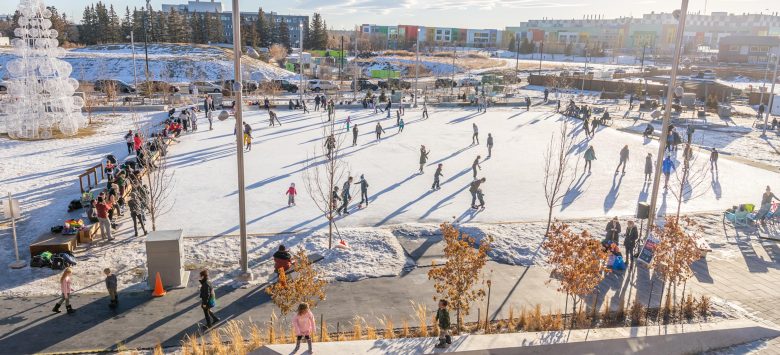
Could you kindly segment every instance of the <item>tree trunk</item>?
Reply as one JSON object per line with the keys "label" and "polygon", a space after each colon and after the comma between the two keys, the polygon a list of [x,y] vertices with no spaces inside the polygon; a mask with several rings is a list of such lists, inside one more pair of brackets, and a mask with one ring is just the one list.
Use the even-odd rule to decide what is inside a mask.
{"label": "tree trunk", "polygon": [[645,324],[647,325],[648,320],[649,316],[649,308],[650,310],[651,305],[651,301],[654,289],[655,278],[652,278],[651,281],[648,299],[647,304],[647,309],[648,311],[645,312]]}
{"label": "tree trunk", "polygon": [[147,182],[150,188],[149,187],[148,196],[148,204],[152,226],[152,231],[156,231],[156,217],[155,204],[152,200],[152,196],[151,195],[152,193],[151,188],[152,184],[151,179],[151,173],[149,165],[145,168],[148,170],[146,175],[147,179]]}
{"label": "tree trunk", "polygon": [[456,324],[457,322],[456,331],[460,335],[461,325],[460,308],[459,306],[456,310],[456,318],[457,316]]}
{"label": "tree trunk", "polygon": [[553,212],[553,208],[551,205],[548,210],[548,217],[546,229],[544,237],[546,238],[549,232],[551,224],[552,212]]}
{"label": "tree trunk", "polygon": [[[565,301],[564,313],[564,317],[565,315],[565,313],[568,308],[568,302],[569,294],[567,291]],[[565,329],[565,324],[566,324],[565,320],[562,323],[564,331]]]}

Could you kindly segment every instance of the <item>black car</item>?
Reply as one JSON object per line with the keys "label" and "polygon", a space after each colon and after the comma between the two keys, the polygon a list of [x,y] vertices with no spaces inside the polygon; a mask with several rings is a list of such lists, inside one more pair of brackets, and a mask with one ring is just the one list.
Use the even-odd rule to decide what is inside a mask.
{"label": "black car", "polygon": [[453,80],[448,78],[440,78],[435,81],[435,88],[449,88],[456,87],[457,83]]}
{"label": "black car", "polygon": [[119,93],[133,93],[137,90],[131,85],[124,82],[120,80],[107,79],[95,80],[93,87],[94,91],[106,93],[110,88]]}
{"label": "black car", "polygon": [[[357,91],[369,90],[373,91],[377,91],[379,89],[379,85],[373,83],[367,79],[358,79],[357,81],[358,87]],[[350,83],[350,87],[353,91],[355,88],[355,82]]]}
{"label": "black car", "polygon": [[281,79],[276,79],[272,81],[281,89],[291,93],[295,93],[299,90],[297,85],[292,83],[287,80]]}
{"label": "black car", "polygon": [[385,81],[379,81],[378,86],[379,88],[388,89],[410,89],[412,85],[410,82],[394,78],[392,78]]}
{"label": "black car", "polygon": [[159,93],[163,92],[174,93],[180,92],[180,89],[176,86],[163,81],[159,81],[151,80],[153,81],[143,82],[138,84],[138,90],[143,93],[151,91],[153,93]]}

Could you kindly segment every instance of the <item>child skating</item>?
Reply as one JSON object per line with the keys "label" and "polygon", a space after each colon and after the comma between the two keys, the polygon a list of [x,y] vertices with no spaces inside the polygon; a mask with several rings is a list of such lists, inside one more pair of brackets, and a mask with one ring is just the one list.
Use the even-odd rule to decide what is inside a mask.
{"label": "child skating", "polygon": [[299,349],[301,340],[305,339],[308,346],[308,353],[313,355],[312,344],[312,336],[314,335],[316,326],[314,317],[307,303],[299,304],[297,313],[293,320],[293,325],[296,337],[296,346],[292,353],[296,353]]}
{"label": "child skating", "polygon": [[290,206],[294,206],[296,205],[295,200],[295,195],[297,195],[297,191],[295,187],[295,183],[291,183],[291,184],[286,193],[288,197],[288,207]]}

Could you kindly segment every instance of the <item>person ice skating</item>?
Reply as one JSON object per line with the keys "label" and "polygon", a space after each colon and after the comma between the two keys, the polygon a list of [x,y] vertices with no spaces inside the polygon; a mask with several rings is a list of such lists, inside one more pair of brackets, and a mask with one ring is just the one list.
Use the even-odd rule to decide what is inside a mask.
{"label": "person ice skating", "polygon": [[583,121],[582,126],[586,136],[586,138],[591,138],[590,123],[587,118],[584,118]]}
{"label": "person ice skating", "polygon": [[472,144],[470,145],[478,145],[479,143],[479,138],[478,136],[479,132],[478,127],[475,122],[472,125],[473,131],[472,140]]}
{"label": "person ice skating", "polygon": [[549,91],[547,88],[545,88],[544,93],[544,101],[546,102],[548,101]]}
{"label": "person ice skating", "polygon": [[355,124],[352,129],[353,141],[353,145],[351,146],[356,146],[357,144],[358,132],[359,134],[358,126],[359,125]]}
{"label": "person ice skating", "polygon": [[403,132],[405,125],[404,119],[403,118],[399,118],[399,123],[398,125],[399,129],[399,133]]}
{"label": "person ice skating", "polygon": [[688,143],[692,143],[692,140],[695,129],[692,125],[689,124],[686,129],[687,141]]}
{"label": "person ice skating", "polygon": [[385,132],[380,123],[378,121],[375,127],[376,139],[378,142],[381,138],[381,134],[385,133]]}
{"label": "person ice skating", "polygon": [[606,239],[611,242],[618,243],[619,241],[619,236],[621,232],[621,226],[618,220],[618,217],[614,217],[606,226]]}
{"label": "person ice skating", "polygon": [[97,200],[96,207],[96,211],[99,225],[101,233],[101,237],[107,240],[112,240],[114,239],[111,234],[111,223],[108,214],[111,209],[112,211],[113,205],[109,202],[105,201],[103,196],[99,196]]}
{"label": "person ice skating", "polygon": [[473,161],[472,166],[473,175],[473,179],[476,179],[478,169],[481,170],[481,166],[479,163],[481,156],[477,156],[475,160]]}
{"label": "person ice skating", "polygon": [[638,238],[638,230],[633,220],[629,220],[627,223],[626,233],[625,234],[624,245],[626,252],[625,258],[627,262],[629,268],[634,264],[635,258],[635,248]]}
{"label": "person ice skating", "polygon": [[132,130],[129,130],[127,134],[124,137],[127,147],[128,155],[130,155],[134,153],[134,136]]}
{"label": "person ice skating", "polygon": [[115,309],[118,305],[118,296],[117,291],[118,283],[116,275],[112,274],[110,268],[105,268],[104,270],[105,278],[105,282],[106,288],[109,294],[110,301],[109,306],[110,308]]}
{"label": "person ice skating", "polygon": [[213,111],[209,110],[210,111],[206,112],[206,117],[208,121],[209,125],[209,130],[213,130]]}
{"label": "person ice skating", "polygon": [[591,173],[592,161],[596,160],[595,151],[592,145],[591,144],[585,152],[584,155],[585,164],[584,169],[587,169],[587,173],[589,174]]}
{"label": "person ice skating", "polygon": [[425,173],[424,172],[423,168],[428,159],[430,151],[431,150],[426,150],[425,146],[421,145],[420,151],[420,155],[419,164],[420,165],[419,172],[421,174]]}
{"label": "person ice skating", "polygon": [[319,95],[315,95],[315,112],[319,110],[320,104],[320,97]]}
{"label": "person ice skating", "polygon": [[385,107],[385,111],[387,112],[387,117],[388,119],[392,116],[391,115],[392,99],[391,101],[389,98]]}
{"label": "person ice skating", "polygon": [[60,308],[62,303],[65,302],[66,309],[68,314],[72,314],[76,311],[72,307],[70,303],[71,293],[71,278],[72,270],[70,267],[66,267],[63,272],[60,279],[61,297],[55,305],[52,311],[56,313],[60,313]]}
{"label": "person ice skating", "polygon": [[590,123],[591,127],[590,132],[591,137],[595,137],[595,134],[597,130],[599,124],[598,120],[594,119],[592,119]]}
{"label": "person ice skating", "polygon": [[648,123],[643,133],[643,137],[645,138],[649,138],[653,133],[654,132],[654,128],[652,124]]}
{"label": "person ice skating", "polygon": [[488,133],[487,142],[488,155],[487,158],[493,157],[492,156],[492,151],[493,145],[494,143],[493,138],[491,133]]}
{"label": "person ice skating", "polygon": [[765,107],[763,103],[761,103],[758,108],[757,117],[757,119],[761,119],[764,113],[765,109]]}
{"label": "person ice skating", "polygon": [[138,226],[140,223],[141,231],[142,229],[145,237],[147,233],[144,224],[144,213],[145,207],[143,202],[138,195],[134,189],[131,194],[131,197],[128,202],[128,208],[130,211],[130,215],[133,222],[134,235],[137,237],[138,235]]}
{"label": "person ice skating", "polygon": [[434,347],[439,348],[445,348],[449,344],[451,344],[450,327],[451,327],[450,318],[448,310],[448,301],[444,299],[439,300],[437,312],[435,318],[439,331],[439,343]]}
{"label": "person ice skating", "polygon": [[427,107],[427,105],[425,101],[423,103],[422,117],[423,119],[427,119],[429,117]]}
{"label": "person ice skating", "polygon": [[366,207],[367,206],[369,201],[368,196],[367,190],[369,186],[363,174],[361,174],[360,179],[357,183],[354,184],[359,185],[360,185],[361,196],[361,200],[358,208],[363,208],[363,206],[364,202]]}
{"label": "person ice skating", "polygon": [[289,99],[288,104],[288,111],[289,109],[291,111],[295,109],[295,105],[292,100],[293,99]]}
{"label": "person ice skating", "polygon": [[625,170],[627,163],[629,159],[629,150],[628,145],[626,145],[621,149],[620,154],[619,163],[617,167],[616,168],[615,173],[617,174],[622,165],[622,174],[625,174]]}
{"label": "person ice skating", "polygon": [[313,354],[312,345],[312,339],[311,339],[315,332],[315,319],[306,302],[299,304],[297,313],[293,319],[293,325],[296,338],[296,345],[292,353],[296,353],[299,349],[301,340],[305,338],[308,348],[308,354]]}
{"label": "person ice skating", "polygon": [[652,153],[648,153],[645,159],[645,163],[644,172],[645,180],[646,182],[651,180],[651,177],[653,173],[653,162]]}
{"label": "person ice skating", "polygon": [[332,209],[338,209],[339,204],[341,200],[341,196],[339,192],[339,187],[335,185],[331,196],[331,205]]}
{"label": "person ice skating", "polygon": [[297,191],[295,187],[295,183],[291,183],[291,184],[287,191],[286,190],[286,194],[288,197],[288,207],[290,206],[294,206],[296,205],[295,200],[295,195],[297,195]]}
{"label": "person ice skating", "polygon": [[675,165],[670,155],[667,155],[663,161],[662,164],[662,172],[665,176],[664,189],[668,189],[668,183],[670,176],[671,172],[675,169]]}
{"label": "person ice skating", "polygon": [[353,179],[350,175],[347,180],[343,185],[342,190],[342,204],[337,211],[338,214],[342,214],[349,215],[348,209],[348,205],[351,198],[350,189]]}
{"label": "person ice skating", "polygon": [[716,148],[713,148],[710,154],[710,159],[709,157],[711,168],[711,172],[716,173],[718,170],[718,163],[719,153]]}
{"label": "person ice skating", "polygon": [[292,268],[295,263],[290,252],[286,248],[283,244],[279,246],[277,251],[273,254],[274,268],[274,272],[278,273],[281,272],[286,272]]}
{"label": "person ice skating", "polygon": [[204,313],[207,328],[209,328],[220,321],[218,317],[213,312],[211,309],[215,306],[216,298],[214,289],[212,285],[209,281],[208,272],[206,269],[200,270],[200,287],[199,294],[201,302],[201,307]]}
{"label": "person ice skating", "polygon": [[326,138],[324,145],[327,151],[326,155],[329,159],[333,159],[333,153],[336,147],[336,141],[333,133]]}
{"label": "person ice skating", "polygon": [[252,145],[252,138],[251,131],[244,133],[244,140],[246,147],[245,146],[245,151],[247,152],[251,151]]}
{"label": "person ice skating", "polygon": [[531,101],[530,97],[526,96],[525,100],[527,111],[530,111]]}
{"label": "person ice skating", "polygon": [[481,192],[481,190],[480,186],[485,182],[486,182],[486,178],[482,178],[478,180],[475,180],[470,184],[469,191],[472,196],[471,208],[473,209],[477,209],[476,201],[479,193]]}
{"label": "person ice skating", "polygon": [[433,183],[431,189],[435,191],[440,189],[440,178],[444,175],[442,174],[443,164],[439,163],[437,168],[434,174],[434,178]]}
{"label": "person ice skating", "polygon": [[558,99],[556,105],[556,113],[561,111],[560,110],[561,103],[560,99]]}
{"label": "person ice skating", "polygon": [[349,116],[348,115],[345,121],[346,128],[346,132],[349,132],[350,128],[351,121],[351,117]]}
{"label": "person ice skating", "polygon": [[137,155],[140,151],[143,145],[143,142],[139,134],[136,132],[134,135],[133,140],[134,138],[134,149],[136,152]]}

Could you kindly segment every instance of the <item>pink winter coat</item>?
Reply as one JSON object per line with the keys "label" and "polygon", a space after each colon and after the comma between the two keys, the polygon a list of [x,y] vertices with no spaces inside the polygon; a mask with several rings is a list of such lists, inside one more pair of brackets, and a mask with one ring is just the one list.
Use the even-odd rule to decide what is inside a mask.
{"label": "pink winter coat", "polygon": [[61,288],[62,294],[68,296],[71,292],[71,280],[70,276],[68,276],[61,280]]}
{"label": "pink winter coat", "polygon": [[311,311],[307,311],[304,315],[296,314],[293,320],[293,325],[296,336],[300,336],[313,335],[315,331],[315,320],[313,315]]}

